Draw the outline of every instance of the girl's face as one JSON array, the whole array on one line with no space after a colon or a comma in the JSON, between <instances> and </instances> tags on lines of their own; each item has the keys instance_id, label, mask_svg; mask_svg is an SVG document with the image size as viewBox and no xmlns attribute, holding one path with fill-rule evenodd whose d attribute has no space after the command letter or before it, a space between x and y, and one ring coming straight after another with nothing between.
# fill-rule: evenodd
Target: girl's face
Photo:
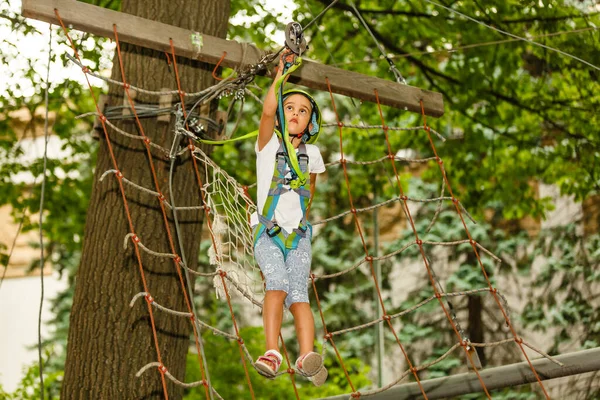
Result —
<instances>
[{"instance_id":1,"label":"girl's face","mask_svg":"<svg viewBox=\"0 0 600 400\"><path fill-rule=\"evenodd\" d=\"M300 94L292 94L284 100L284 113L288 129L290 136L295 136L302 135L309 124L311 116L312 108L310 101L304 96Z\"/></svg>"}]
</instances>

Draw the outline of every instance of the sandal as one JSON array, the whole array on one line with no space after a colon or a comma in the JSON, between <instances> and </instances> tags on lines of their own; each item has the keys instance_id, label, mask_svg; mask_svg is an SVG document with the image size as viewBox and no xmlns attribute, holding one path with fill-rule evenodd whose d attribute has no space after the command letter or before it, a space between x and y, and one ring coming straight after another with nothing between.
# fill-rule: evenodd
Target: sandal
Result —
<instances>
[{"instance_id":1,"label":"sandal","mask_svg":"<svg viewBox=\"0 0 600 400\"><path fill-rule=\"evenodd\" d=\"M254 365L258 373L270 379L274 379L279 369L282 362L282 356L278 351L274 350L269 350L262 356L258 357L258 358Z\"/></svg>"},{"instance_id":2,"label":"sandal","mask_svg":"<svg viewBox=\"0 0 600 400\"><path fill-rule=\"evenodd\" d=\"M323 360L321 355L315 352L310 352L297 359L295 365L300 374L304 376L316 386L321 386L326 380L328 376L328 372L323 363Z\"/></svg>"}]
</instances>

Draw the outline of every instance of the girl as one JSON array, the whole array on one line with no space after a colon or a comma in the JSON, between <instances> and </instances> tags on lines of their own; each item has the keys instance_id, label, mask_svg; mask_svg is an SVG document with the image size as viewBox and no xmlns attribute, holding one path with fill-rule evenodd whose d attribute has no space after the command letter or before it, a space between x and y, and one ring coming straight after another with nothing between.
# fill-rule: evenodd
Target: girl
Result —
<instances>
[{"instance_id":1,"label":"girl","mask_svg":"<svg viewBox=\"0 0 600 400\"><path fill-rule=\"evenodd\" d=\"M316 184L316 174L324 172L325 168L319 149L314 144L320 131L321 115L318 106L309 94L299 90L286 91L282 96L283 109L279 108L276 93L280 85L284 84L291 69L282 77L285 64L290 65L290 60L296 61L295 56L286 50L281 57L278 72L264 102L255 149L257 156L257 212L252 217L251 224L255 233L254 255L266 281L266 293L263 304L263 321L266 338L266 353L255 362L258 372L269 378L275 377L282 361L278 340L282 322L284 304L293 315L301 354L296 362L296 369L318 386L325 382L327 375L321 355L313 351L314 337L314 321L308 298L308 279L311 263L311 243L312 229L307 219Z\"/></svg>"}]
</instances>

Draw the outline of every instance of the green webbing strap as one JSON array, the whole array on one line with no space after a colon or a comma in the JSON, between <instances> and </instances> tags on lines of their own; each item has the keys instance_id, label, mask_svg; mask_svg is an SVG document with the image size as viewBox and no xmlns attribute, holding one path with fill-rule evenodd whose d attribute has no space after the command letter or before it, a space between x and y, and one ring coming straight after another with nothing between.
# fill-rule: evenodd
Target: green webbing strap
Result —
<instances>
[{"instance_id":1,"label":"green webbing strap","mask_svg":"<svg viewBox=\"0 0 600 400\"><path fill-rule=\"evenodd\" d=\"M294 148L289 138L289 134L285 118L281 117L280 120L283 126L283 133L275 129L278 136L282 138L285 145L286 158L289 160L289 164L294 173L292 174L299 178L293 180L289 183L291 188L296 189L304 186L309 179L308 172L303 173L300 168ZM296 57L295 61L291 65L275 83L274 88L278 105L277 112L283 114L282 91L282 86L287 76L292 73L302 65L302 57ZM258 135L258 130L239 137L223 140L209 140L197 138L196 140L202 143L209 144L223 144L236 141L243 140L254 137Z\"/></svg>"},{"instance_id":2,"label":"green webbing strap","mask_svg":"<svg viewBox=\"0 0 600 400\"><path fill-rule=\"evenodd\" d=\"M282 137L285 148L286 157L289 161L289 164L294 173L297 178L290 182L290 187L294 189L304 186L309 179L309 175L308 172L303 173L300 168L294 148L290 140L288 128L284 116L282 95L283 91L282 86L287 76L301 66L302 62L302 57L296 57L293 64L289 67L275 83L274 87L278 106L277 112L281 114L279 120L283 127L283 133L276 130L277 133Z\"/></svg>"},{"instance_id":3,"label":"green webbing strap","mask_svg":"<svg viewBox=\"0 0 600 400\"><path fill-rule=\"evenodd\" d=\"M210 140L198 138L194 139L195 140L202 143L207 144L211 144L216 145L243 140L251 138L258 136L258 130L249 133L242 136L237 137L223 140Z\"/></svg>"},{"instance_id":4,"label":"green webbing strap","mask_svg":"<svg viewBox=\"0 0 600 400\"><path fill-rule=\"evenodd\" d=\"M265 230L273 241L281 250L285 259L290 250L297 248L300 239L305 236L306 232L310 227L306 219L306 212L310 199L310 191L306 189L306 184L297 189L289 189L296 191L300 197L300 201L302 213L302 219L297 228L292 231L287 237L281 232L281 228L272 221L280 196L280 192L285 181L284 177L287 158L281 156L283 145L282 143L278 151L277 161L275 164L273 178L270 185L269 194L265 202L262 214L258 213L259 223L254 233L254 244L255 246L259 238ZM306 159L300 167L302 173L308 173L308 159ZM306 149L305 145L301 145L300 154L306 155Z\"/></svg>"}]
</instances>

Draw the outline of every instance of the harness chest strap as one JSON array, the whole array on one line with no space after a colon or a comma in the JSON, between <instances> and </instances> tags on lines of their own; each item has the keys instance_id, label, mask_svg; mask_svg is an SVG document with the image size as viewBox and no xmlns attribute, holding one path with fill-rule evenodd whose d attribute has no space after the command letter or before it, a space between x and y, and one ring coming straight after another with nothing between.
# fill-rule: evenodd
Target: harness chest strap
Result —
<instances>
[{"instance_id":1,"label":"harness chest strap","mask_svg":"<svg viewBox=\"0 0 600 400\"><path fill-rule=\"evenodd\" d=\"M300 238L306 237L306 232L310 227L306 217L306 213L310 199L310 190L306 189L310 181L309 176L308 165L309 159L306 150L306 144L301 144L298 149L298 162L304 183L300 185L293 185L300 180L298 176L293 176L291 180L286 178L286 168L289 164L283 144L282 142L277 152L275 168L269 191L262 213L258 213L259 224L254 235L254 245L262 233L266 231L269 236L282 251L285 258L290 250L297 248ZM300 197L300 204L302 212L302 218L298 226L286 238L278 224L273 221L274 213L281 195L291 190L295 191ZM283 186L289 186L289 188Z\"/></svg>"}]
</instances>

